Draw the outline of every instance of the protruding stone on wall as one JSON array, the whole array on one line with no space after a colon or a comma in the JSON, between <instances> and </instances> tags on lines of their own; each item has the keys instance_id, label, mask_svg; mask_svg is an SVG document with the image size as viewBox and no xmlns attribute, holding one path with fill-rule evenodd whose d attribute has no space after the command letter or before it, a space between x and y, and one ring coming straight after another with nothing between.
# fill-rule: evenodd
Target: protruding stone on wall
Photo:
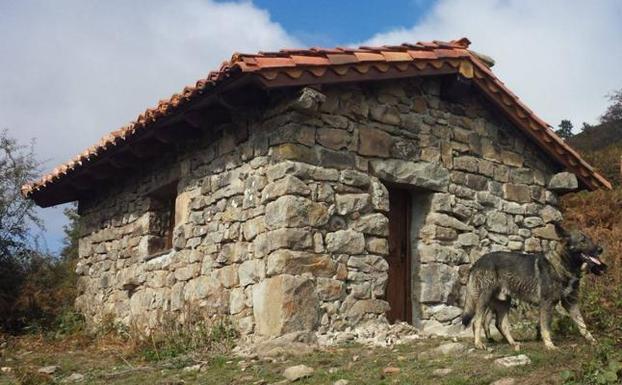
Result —
<instances>
[{"instance_id":1,"label":"protruding stone on wall","mask_svg":"<svg viewBox=\"0 0 622 385\"><path fill-rule=\"evenodd\" d=\"M291 104L292 108L297 110L304 111L313 111L317 110L322 103L326 100L326 96L319 91L310 87L306 87L301 90L299 97Z\"/></svg>"},{"instance_id":2,"label":"protruding stone on wall","mask_svg":"<svg viewBox=\"0 0 622 385\"><path fill-rule=\"evenodd\" d=\"M548 184L548 189L554 192L559 193L565 193L577 190L579 186L577 178L575 174L568 172L561 172L554 175L550 180Z\"/></svg>"}]
</instances>

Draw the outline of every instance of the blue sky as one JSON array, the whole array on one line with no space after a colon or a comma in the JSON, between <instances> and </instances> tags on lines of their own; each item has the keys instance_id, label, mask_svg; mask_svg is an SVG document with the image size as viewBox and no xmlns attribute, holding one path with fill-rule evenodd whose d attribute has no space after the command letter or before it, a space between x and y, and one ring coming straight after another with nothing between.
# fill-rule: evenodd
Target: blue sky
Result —
<instances>
[{"instance_id":1,"label":"blue sky","mask_svg":"<svg viewBox=\"0 0 622 385\"><path fill-rule=\"evenodd\" d=\"M432 5L432 1L399 0L393 1L372 0L366 1L347 0L343 1L327 0L299 1L273 0L261 0L254 2L257 6L268 10L273 20L283 26L288 32L307 45L317 45L325 47L331 47L350 42L362 42L377 33L389 31L401 27L408 27L417 23L427 12Z\"/></svg>"},{"instance_id":2,"label":"blue sky","mask_svg":"<svg viewBox=\"0 0 622 385\"><path fill-rule=\"evenodd\" d=\"M36 139L35 152L43 163L42 172L47 172L97 142L99 138L135 119L139 113L216 68L233 53L310 46L350 46L358 44L380 45L433 40L450 40L466 36L473 42L472 49L492 56L496 61L494 71L527 105L553 126L568 118L578 127L584 122L595 123L606 105L605 95L622 87L619 67L622 60L622 2L618 0L443 0L429 1L323 0L295 1L257 0L253 1L171 0L21 0L0 2L0 126L23 143ZM39 210L47 228L42 234L46 247L54 253L62 244L64 218L61 207Z\"/></svg>"}]
</instances>

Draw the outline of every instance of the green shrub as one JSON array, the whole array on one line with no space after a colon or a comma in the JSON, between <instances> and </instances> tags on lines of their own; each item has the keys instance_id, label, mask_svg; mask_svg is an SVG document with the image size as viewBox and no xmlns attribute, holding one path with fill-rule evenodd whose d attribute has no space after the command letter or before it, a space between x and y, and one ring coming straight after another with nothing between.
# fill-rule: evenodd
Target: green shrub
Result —
<instances>
[{"instance_id":1,"label":"green shrub","mask_svg":"<svg viewBox=\"0 0 622 385\"><path fill-rule=\"evenodd\" d=\"M596 353L592 360L584 363L579 371L563 370L560 375L564 385L597 385L618 384L622 382L622 353L616 350L610 340L606 340L598 346Z\"/></svg>"}]
</instances>

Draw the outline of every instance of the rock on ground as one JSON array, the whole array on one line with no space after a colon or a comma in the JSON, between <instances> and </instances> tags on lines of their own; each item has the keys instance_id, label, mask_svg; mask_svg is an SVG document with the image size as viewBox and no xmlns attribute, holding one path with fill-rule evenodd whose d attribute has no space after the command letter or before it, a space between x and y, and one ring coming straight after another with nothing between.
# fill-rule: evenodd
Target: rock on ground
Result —
<instances>
[{"instance_id":1,"label":"rock on ground","mask_svg":"<svg viewBox=\"0 0 622 385\"><path fill-rule=\"evenodd\" d=\"M201 367L201 364L195 364L195 365L184 367L183 370L185 372L196 372L200 371Z\"/></svg>"},{"instance_id":2,"label":"rock on ground","mask_svg":"<svg viewBox=\"0 0 622 385\"><path fill-rule=\"evenodd\" d=\"M295 365L297 366L292 366L285 369L283 373L283 376L290 381L294 381L311 376L314 371L314 369L305 365Z\"/></svg>"},{"instance_id":3,"label":"rock on ground","mask_svg":"<svg viewBox=\"0 0 622 385\"><path fill-rule=\"evenodd\" d=\"M495 360L496 364L503 367L509 367L522 366L526 365L531 364L531 360L528 356L524 354L519 354L521 355L504 357Z\"/></svg>"},{"instance_id":4,"label":"rock on ground","mask_svg":"<svg viewBox=\"0 0 622 385\"><path fill-rule=\"evenodd\" d=\"M308 354L318 349L318 343L314 332L292 332L276 338L261 339L257 338L253 340L248 340L240 344L234 349L234 353L241 357L254 357L265 358L283 356L296 356Z\"/></svg>"},{"instance_id":5,"label":"rock on ground","mask_svg":"<svg viewBox=\"0 0 622 385\"><path fill-rule=\"evenodd\" d=\"M396 367L392 367L391 366L383 368L383 372L385 374L395 374L400 373L400 368Z\"/></svg>"},{"instance_id":6,"label":"rock on ground","mask_svg":"<svg viewBox=\"0 0 622 385\"><path fill-rule=\"evenodd\" d=\"M421 353L419 355L419 359L435 358L441 356L453 356L458 355L466 351L466 347L464 344L455 342L450 342L441 345L437 347Z\"/></svg>"},{"instance_id":7,"label":"rock on ground","mask_svg":"<svg viewBox=\"0 0 622 385\"><path fill-rule=\"evenodd\" d=\"M60 367L56 366L52 365L53 366L48 366L40 368L38 371L38 373L42 374L51 375L55 373L59 368Z\"/></svg>"},{"instance_id":8,"label":"rock on ground","mask_svg":"<svg viewBox=\"0 0 622 385\"><path fill-rule=\"evenodd\" d=\"M64 379L63 379L62 383L73 383L80 382L84 381L85 377L83 374L73 372L70 376L69 376Z\"/></svg>"},{"instance_id":9,"label":"rock on ground","mask_svg":"<svg viewBox=\"0 0 622 385\"><path fill-rule=\"evenodd\" d=\"M340 380L335 381L333 385L348 385L349 383L349 381L344 379L340 379Z\"/></svg>"},{"instance_id":10,"label":"rock on ground","mask_svg":"<svg viewBox=\"0 0 622 385\"><path fill-rule=\"evenodd\" d=\"M372 321L360 325L353 329L347 329L344 331L333 331L323 334L318 334L318 342L321 347L338 345L348 342L354 342L369 346L387 347L414 341L421 338L417 330L413 326L403 322L393 324L377 321Z\"/></svg>"},{"instance_id":11,"label":"rock on ground","mask_svg":"<svg viewBox=\"0 0 622 385\"><path fill-rule=\"evenodd\" d=\"M490 384L491 385L514 385L515 383L515 379L510 377L506 377L495 381Z\"/></svg>"},{"instance_id":12,"label":"rock on ground","mask_svg":"<svg viewBox=\"0 0 622 385\"><path fill-rule=\"evenodd\" d=\"M447 375L451 373L454 370L451 368L441 368L439 369L435 369L432 374L435 376L442 377Z\"/></svg>"}]
</instances>

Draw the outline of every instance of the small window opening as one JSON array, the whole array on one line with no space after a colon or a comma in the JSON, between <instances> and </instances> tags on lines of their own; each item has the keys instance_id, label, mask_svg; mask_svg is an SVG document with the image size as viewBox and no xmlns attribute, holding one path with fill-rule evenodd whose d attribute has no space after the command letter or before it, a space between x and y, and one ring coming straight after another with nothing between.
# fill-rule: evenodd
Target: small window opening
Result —
<instances>
[{"instance_id":1,"label":"small window opening","mask_svg":"<svg viewBox=\"0 0 622 385\"><path fill-rule=\"evenodd\" d=\"M176 223L175 222L176 215L175 211L177 192L177 182L173 182L156 190L150 194L150 210L153 214L150 226L150 239L148 249L148 253L151 255L167 251L173 248L173 234Z\"/></svg>"}]
</instances>

